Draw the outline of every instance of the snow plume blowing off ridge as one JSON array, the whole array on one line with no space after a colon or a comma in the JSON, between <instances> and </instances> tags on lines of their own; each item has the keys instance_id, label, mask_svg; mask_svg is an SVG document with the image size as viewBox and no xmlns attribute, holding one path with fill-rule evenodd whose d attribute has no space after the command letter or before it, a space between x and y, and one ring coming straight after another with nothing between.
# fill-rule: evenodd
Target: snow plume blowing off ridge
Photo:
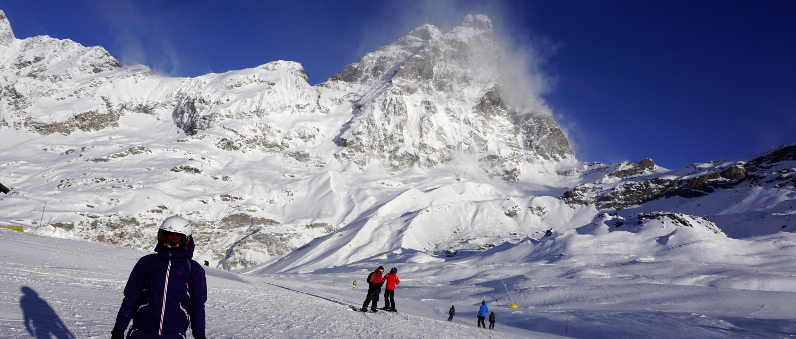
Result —
<instances>
[{"instance_id":1,"label":"snow plume blowing off ridge","mask_svg":"<svg viewBox=\"0 0 796 339\"><path fill-rule=\"evenodd\" d=\"M119 57L121 62L127 65L147 65L159 73L173 76L181 71L181 63L173 44L168 35L158 33L162 26L161 19L144 18L139 11L138 7L128 0L111 2L97 2L99 15L108 24L110 33L120 53ZM179 6L181 2L175 1L173 6ZM154 49L145 45L154 45ZM168 6L164 3L159 6Z\"/></svg>"},{"instance_id":2,"label":"snow plume blowing off ridge","mask_svg":"<svg viewBox=\"0 0 796 339\"><path fill-rule=\"evenodd\" d=\"M541 95L550 90L552 83L550 76L542 72L542 67L555 51L557 46L545 39L526 32L525 28L515 29L513 9L501 2L488 2L480 4L465 4L452 0L439 1L411 1L387 7L381 15L391 20L374 20L373 24L364 32L358 55L361 55L390 42L387 37L402 36L416 28L433 23L441 32L448 32L459 26L468 26L486 31L490 38L502 48L502 60L505 64L505 69L493 68L481 75L487 78L501 75L497 73L508 71L507 75L514 79L504 79L512 86L506 86L507 95L518 101L527 101L541 106L537 114L553 114L544 104ZM477 60L482 63L488 63L492 60Z\"/></svg>"}]
</instances>

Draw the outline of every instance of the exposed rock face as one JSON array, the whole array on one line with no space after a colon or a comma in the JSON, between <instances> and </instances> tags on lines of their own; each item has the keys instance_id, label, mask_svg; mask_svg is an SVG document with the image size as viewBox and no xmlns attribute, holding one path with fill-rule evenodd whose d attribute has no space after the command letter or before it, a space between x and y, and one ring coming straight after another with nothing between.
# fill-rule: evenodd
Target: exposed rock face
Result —
<instances>
[{"instance_id":1,"label":"exposed rock face","mask_svg":"<svg viewBox=\"0 0 796 339\"><path fill-rule=\"evenodd\" d=\"M615 219L607 223L618 229L631 232L637 232L652 220L667 222L673 224L675 227L704 228L716 235L725 235L723 231L712 222L707 219L701 217L679 213L666 212L662 211L655 211L657 212L635 214L631 215L627 218L622 218L617 216L613 216ZM659 239L665 243L669 239Z\"/></svg>"},{"instance_id":2,"label":"exposed rock face","mask_svg":"<svg viewBox=\"0 0 796 339\"><path fill-rule=\"evenodd\" d=\"M97 75L115 70L123 65L100 47L87 48L69 40L59 40L44 36L40 36L16 41L3 14L0 25L7 28L0 27L0 56L3 60L0 64L0 102L4 105L9 116L3 116L3 124L19 129L28 129L41 134L59 133L67 135L76 130L93 131L116 126L121 113L109 100L109 93L96 90L109 82ZM70 106L67 110L61 109Z\"/></svg>"},{"instance_id":3,"label":"exposed rock face","mask_svg":"<svg viewBox=\"0 0 796 339\"><path fill-rule=\"evenodd\" d=\"M653 160L648 158L635 163L624 163L622 167L612 172L607 176L610 178L619 178L621 179L640 175L650 171L654 170L655 164Z\"/></svg>"},{"instance_id":4,"label":"exposed rock face","mask_svg":"<svg viewBox=\"0 0 796 339\"><path fill-rule=\"evenodd\" d=\"M318 94L309 84L303 68L298 62L275 61L247 70L222 74L212 74L184 81L175 97L179 98L174 107L172 116L176 125L191 135L210 128L222 121L230 119L256 119L271 115L287 115L321 113L327 110L318 106Z\"/></svg>"},{"instance_id":5,"label":"exposed rock face","mask_svg":"<svg viewBox=\"0 0 796 339\"><path fill-rule=\"evenodd\" d=\"M592 183L581 184L565 192L560 199L574 206L594 204L598 209L624 209L658 199L676 196L687 198L701 197L721 189L729 189L737 187L771 186L777 188L792 184L796 185L796 145L781 147L746 161L728 162L715 162L704 164L696 164L680 171L670 171L656 167L649 158L636 163L620 163L617 169L610 171L610 166L600 165L605 170L611 172Z\"/></svg>"},{"instance_id":6,"label":"exposed rock face","mask_svg":"<svg viewBox=\"0 0 796 339\"><path fill-rule=\"evenodd\" d=\"M764 171L786 162L792 161L796 161L796 145L789 145L780 147L772 151L764 153L752 159L748 163L748 167L753 170L758 171Z\"/></svg>"},{"instance_id":7,"label":"exposed rock face","mask_svg":"<svg viewBox=\"0 0 796 339\"><path fill-rule=\"evenodd\" d=\"M0 10L0 45L4 46L8 46L16 39L10 25L10 23L4 13Z\"/></svg>"}]
</instances>

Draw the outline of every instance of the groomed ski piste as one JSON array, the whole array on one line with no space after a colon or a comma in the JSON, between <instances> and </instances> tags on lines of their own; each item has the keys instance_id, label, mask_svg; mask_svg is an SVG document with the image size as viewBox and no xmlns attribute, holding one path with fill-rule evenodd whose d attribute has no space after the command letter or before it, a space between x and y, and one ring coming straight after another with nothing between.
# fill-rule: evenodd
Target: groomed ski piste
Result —
<instances>
[{"instance_id":1,"label":"groomed ski piste","mask_svg":"<svg viewBox=\"0 0 796 339\"><path fill-rule=\"evenodd\" d=\"M742 240L729 239L709 224L698 227L684 227L665 217L608 229L610 221L537 239L528 239L515 245L505 244L480 253L439 258L421 252L367 261L305 273L264 273L255 268L241 274L206 267L208 280L207 327L208 338L641 338L779 338L796 336L794 292L796 288L796 234L784 233ZM108 244L56 238L0 229L0 252L5 262L0 267L0 338L108 338L121 300L125 282L136 260L148 252ZM361 307L367 290L366 275L381 262L399 267L400 284L396 291L397 313L353 312L352 307ZM476 313L483 298L498 317L495 330L476 328ZM446 321L451 304L458 310L452 322ZM649 246L651 238L668 246ZM509 308L511 301L519 305L518 309ZM353 280L358 282L357 290L352 290Z\"/></svg>"}]
</instances>

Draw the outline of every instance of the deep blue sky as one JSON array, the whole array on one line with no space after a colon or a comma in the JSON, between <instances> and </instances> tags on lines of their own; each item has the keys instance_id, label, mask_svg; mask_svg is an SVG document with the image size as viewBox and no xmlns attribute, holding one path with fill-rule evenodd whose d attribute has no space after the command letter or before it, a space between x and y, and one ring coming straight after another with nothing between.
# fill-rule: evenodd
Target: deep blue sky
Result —
<instances>
[{"instance_id":1,"label":"deep blue sky","mask_svg":"<svg viewBox=\"0 0 796 339\"><path fill-rule=\"evenodd\" d=\"M143 63L165 75L190 76L254 67L277 59L302 62L312 84L319 83L367 53L395 40L426 22L446 32L470 13L488 14L499 31L511 40L510 51L534 50L533 59L548 85L542 95L570 136L580 160L610 163L651 157L660 165L674 169L698 162L749 157L780 145L796 143L796 1L605 0L485 1L299 1L143 0L108 1L90 0L0 0L17 38L45 35L76 41L87 46L101 45L124 64Z\"/></svg>"}]
</instances>

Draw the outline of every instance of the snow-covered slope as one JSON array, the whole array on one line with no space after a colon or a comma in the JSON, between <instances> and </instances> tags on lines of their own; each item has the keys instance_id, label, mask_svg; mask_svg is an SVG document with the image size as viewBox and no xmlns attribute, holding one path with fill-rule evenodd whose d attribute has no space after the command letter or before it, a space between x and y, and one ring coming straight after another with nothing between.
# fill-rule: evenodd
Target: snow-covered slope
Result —
<instances>
[{"instance_id":1,"label":"snow-covered slope","mask_svg":"<svg viewBox=\"0 0 796 339\"><path fill-rule=\"evenodd\" d=\"M247 277L206 267L208 287L207 316L207 337L212 338L346 338L358 337L427 338L431 332L441 338L561 338L555 335L533 332L516 327L502 326L493 331L477 329L462 317L450 324L432 307L419 300L406 300L404 311L399 314L366 314L351 311L352 305L361 303L365 292L351 289L351 279L342 273L336 281L332 275L314 280ZM132 267L138 259L148 253L107 244L50 238L0 229L0 254L5 260L0 269L0 337L6 339L29 338L108 338L114 325L116 314L123 298L122 292ZM462 314L472 313L461 305Z\"/></svg>"},{"instance_id":2,"label":"snow-covered slope","mask_svg":"<svg viewBox=\"0 0 796 339\"><path fill-rule=\"evenodd\" d=\"M793 303L796 237L788 232L749 240L728 239L705 220L682 215L661 213L622 218L604 215L597 224L568 231L557 231L539 240L526 240L515 245L503 244L486 251L439 258L420 252L363 261L353 265L324 269L311 274L293 273L268 274L251 272L241 275L208 267L207 337L238 338L343 338L360 337L433 338L782 338L796 333L792 318L796 308ZM122 298L122 289L136 260L147 252L101 243L53 238L0 229L0 255L5 259L0 268L0 338L30 338L26 323L37 338L53 335L60 338L107 338ZM401 282L396 291L397 314L371 314L351 311L351 307L360 307L365 297L364 278L378 264L398 267ZM475 313L484 298L497 318L496 330L476 329ZM452 322L445 321L451 304L458 310ZM519 309L509 308L509 303L519 304ZM361 282L352 290L354 280Z\"/></svg>"}]
</instances>

